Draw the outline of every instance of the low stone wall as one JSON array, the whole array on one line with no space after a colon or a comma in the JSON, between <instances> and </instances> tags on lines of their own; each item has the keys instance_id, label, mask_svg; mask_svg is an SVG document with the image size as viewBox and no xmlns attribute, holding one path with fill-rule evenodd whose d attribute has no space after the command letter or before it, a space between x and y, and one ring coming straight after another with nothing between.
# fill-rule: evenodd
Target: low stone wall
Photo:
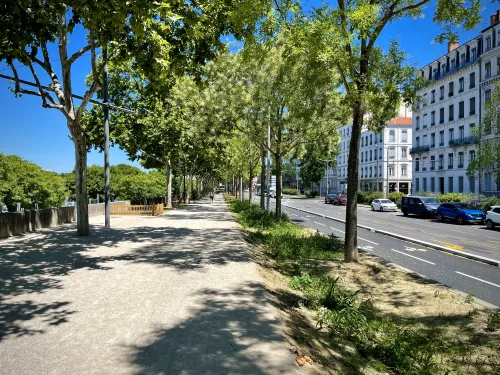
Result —
<instances>
[{"instance_id":1,"label":"low stone wall","mask_svg":"<svg viewBox=\"0 0 500 375\"><path fill-rule=\"evenodd\" d=\"M22 212L2 213L0 215L0 238L5 238L11 236L28 232L32 232L38 229L58 226L66 223L70 223L76 219L76 207L59 207L55 208L36 210L27 210Z\"/></svg>"},{"instance_id":2,"label":"low stone wall","mask_svg":"<svg viewBox=\"0 0 500 375\"><path fill-rule=\"evenodd\" d=\"M66 223L70 223L76 220L76 207L60 207L54 208L35 210L26 210L22 212L16 212L0 213L0 238L4 238L28 232L32 232L42 228L55 227ZM104 215L104 203L92 204L88 205L89 211L89 217L95 216ZM130 205L130 201L121 201L119 202L111 202L111 205Z\"/></svg>"}]
</instances>

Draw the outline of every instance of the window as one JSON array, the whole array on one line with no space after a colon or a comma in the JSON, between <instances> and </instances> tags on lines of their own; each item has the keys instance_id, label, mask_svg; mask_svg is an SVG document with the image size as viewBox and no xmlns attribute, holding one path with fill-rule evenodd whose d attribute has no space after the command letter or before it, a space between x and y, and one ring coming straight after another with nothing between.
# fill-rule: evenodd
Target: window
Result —
<instances>
[{"instance_id":1,"label":"window","mask_svg":"<svg viewBox=\"0 0 500 375\"><path fill-rule=\"evenodd\" d=\"M416 125L415 129L418 130L419 130L420 126L420 118L418 115L416 118Z\"/></svg>"},{"instance_id":2,"label":"window","mask_svg":"<svg viewBox=\"0 0 500 375\"><path fill-rule=\"evenodd\" d=\"M475 128L475 124L474 123L470 123L469 128L470 128L470 132L472 135Z\"/></svg>"},{"instance_id":3,"label":"window","mask_svg":"<svg viewBox=\"0 0 500 375\"><path fill-rule=\"evenodd\" d=\"M368 146L368 135L366 135L365 141L365 145Z\"/></svg>"},{"instance_id":4,"label":"window","mask_svg":"<svg viewBox=\"0 0 500 375\"><path fill-rule=\"evenodd\" d=\"M363 178L363 168L361 168L361 172L360 175L361 173L361 178Z\"/></svg>"},{"instance_id":5,"label":"window","mask_svg":"<svg viewBox=\"0 0 500 375\"><path fill-rule=\"evenodd\" d=\"M459 152L458 157L459 155L458 168L463 168L464 166L464 152Z\"/></svg>"},{"instance_id":6,"label":"window","mask_svg":"<svg viewBox=\"0 0 500 375\"><path fill-rule=\"evenodd\" d=\"M492 45L491 42L491 37L489 36L487 37L486 38L486 51L489 51L490 50Z\"/></svg>"},{"instance_id":7,"label":"window","mask_svg":"<svg viewBox=\"0 0 500 375\"><path fill-rule=\"evenodd\" d=\"M466 54L464 53L462 53L460 57L461 65L463 66L465 64L466 60Z\"/></svg>"},{"instance_id":8,"label":"window","mask_svg":"<svg viewBox=\"0 0 500 375\"><path fill-rule=\"evenodd\" d=\"M449 130L449 141L455 140L454 139L454 129L452 128L450 129Z\"/></svg>"},{"instance_id":9,"label":"window","mask_svg":"<svg viewBox=\"0 0 500 375\"><path fill-rule=\"evenodd\" d=\"M426 134L424 135L423 136L423 140L422 144L423 146L427 146L427 134Z\"/></svg>"},{"instance_id":10,"label":"window","mask_svg":"<svg viewBox=\"0 0 500 375\"><path fill-rule=\"evenodd\" d=\"M407 175L407 167L406 165L402 165L401 168L401 175L404 177L408 176Z\"/></svg>"},{"instance_id":11,"label":"window","mask_svg":"<svg viewBox=\"0 0 500 375\"><path fill-rule=\"evenodd\" d=\"M435 170L435 156L431 156L431 160L430 161L431 165L430 166L430 170Z\"/></svg>"},{"instance_id":12,"label":"window","mask_svg":"<svg viewBox=\"0 0 500 375\"><path fill-rule=\"evenodd\" d=\"M394 130L390 130L389 135L390 139L388 140L391 142L395 142L395 132Z\"/></svg>"},{"instance_id":13,"label":"window","mask_svg":"<svg viewBox=\"0 0 500 375\"><path fill-rule=\"evenodd\" d=\"M415 179L416 185L416 192L419 192L420 188L419 190L419 178L417 178Z\"/></svg>"},{"instance_id":14,"label":"window","mask_svg":"<svg viewBox=\"0 0 500 375\"><path fill-rule=\"evenodd\" d=\"M444 130L443 130L441 131L440 132L440 141L439 145L442 146L444 145Z\"/></svg>"},{"instance_id":15,"label":"window","mask_svg":"<svg viewBox=\"0 0 500 375\"><path fill-rule=\"evenodd\" d=\"M379 150L375 149L374 152L374 160L377 160L377 151Z\"/></svg>"},{"instance_id":16,"label":"window","mask_svg":"<svg viewBox=\"0 0 500 375\"><path fill-rule=\"evenodd\" d=\"M500 74L500 57L497 57L497 70L496 74Z\"/></svg>"},{"instance_id":17,"label":"window","mask_svg":"<svg viewBox=\"0 0 500 375\"><path fill-rule=\"evenodd\" d=\"M419 159L416 159L415 164L415 171L419 171L419 166L420 164Z\"/></svg>"},{"instance_id":18,"label":"window","mask_svg":"<svg viewBox=\"0 0 500 375\"><path fill-rule=\"evenodd\" d=\"M379 151L379 160L381 160L383 156L382 148L380 148Z\"/></svg>"},{"instance_id":19,"label":"window","mask_svg":"<svg viewBox=\"0 0 500 375\"><path fill-rule=\"evenodd\" d=\"M380 139L379 139L381 143L383 140L383 136L384 135L380 134Z\"/></svg>"},{"instance_id":20,"label":"window","mask_svg":"<svg viewBox=\"0 0 500 375\"><path fill-rule=\"evenodd\" d=\"M428 117L426 113L425 115L424 113L423 118L422 124L424 129L427 128L427 117Z\"/></svg>"},{"instance_id":21,"label":"window","mask_svg":"<svg viewBox=\"0 0 500 375\"><path fill-rule=\"evenodd\" d=\"M486 90L485 93L485 102L488 103L491 101L491 90Z\"/></svg>"},{"instance_id":22,"label":"window","mask_svg":"<svg viewBox=\"0 0 500 375\"><path fill-rule=\"evenodd\" d=\"M372 134L370 134L370 145L372 145Z\"/></svg>"},{"instance_id":23,"label":"window","mask_svg":"<svg viewBox=\"0 0 500 375\"><path fill-rule=\"evenodd\" d=\"M423 181L422 187L423 191L427 191L427 178L425 177L424 176Z\"/></svg>"},{"instance_id":24,"label":"window","mask_svg":"<svg viewBox=\"0 0 500 375\"><path fill-rule=\"evenodd\" d=\"M365 151L365 160L368 161L368 151Z\"/></svg>"},{"instance_id":25,"label":"window","mask_svg":"<svg viewBox=\"0 0 500 375\"><path fill-rule=\"evenodd\" d=\"M407 134L407 130L402 130L401 135L401 142L407 142L408 140Z\"/></svg>"},{"instance_id":26,"label":"window","mask_svg":"<svg viewBox=\"0 0 500 375\"><path fill-rule=\"evenodd\" d=\"M454 94L454 83L453 81L449 83L449 97L453 96Z\"/></svg>"},{"instance_id":27,"label":"window","mask_svg":"<svg viewBox=\"0 0 500 375\"><path fill-rule=\"evenodd\" d=\"M364 155L362 151L361 153L361 162L365 161L364 160Z\"/></svg>"},{"instance_id":28,"label":"window","mask_svg":"<svg viewBox=\"0 0 500 375\"><path fill-rule=\"evenodd\" d=\"M427 97L427 93L425 94L424 95L422 101L422 106L425 107L426 107L428 102L427 99L428 101Z\"/></svg>"},{"instance_id":29,"label":"window","mask_svg":"<svg viewBox=\"0 0 500 375\"><path fill-rule=\"evenodd\" d=\"M485 185L484 190L486 191L490 191L492 190L491 181L491 173L485 173Z\"/></svg>"},{"instance_id":30,"label":"window","mask_svg":"<svg viewBox=\"0 0 500 375\"><path fill-rule=\"evenodd\" d=\"M431 133L431 147L435 147L435 133Z\"/></svg>"},{"instance_id":31,"label":"window","mask_svg":"<svg viewBox=\"0 0 500 375\"><path fill-rule=\"evenodd\" d=\"M365 138L361 137L361 147L364 147L364 139Z\"/></svg>"},{"instance_id":32,"label":"window","mask_svg":"<svg viewBox=\"0 0 500 375\"><path fill-rule=\"evenodd\" d=\"M487 79L491 77L491 62L487 62L485 65L485 79Z\"/></svg>"},{"instance_id":33,"label":"window","mask_svg":"<svg viewBox=\"0 0 500 375\"><path fill-rule=\"evenodd\" d=\"M459 116L458 114L459 119L464 117L464 101L460 101L459 104Z\"/></svg>"},{"instance_id":34,"label":"window","mask_svg":"<svg viewBox=\"0 0 500 375\"><path fill-rule=\"evenodd\" d=\"M451 175L448 179L448 192L451 193L453 192L453 178Z\"/></svg>"},{"instance_id":35,"label":"window","mask_svg":"<svg viewBox=\"0 0 500 375\"><path fill-rule=\"evenodd\" d=\"M430 188L431 192L435 192L435 177L431 177L430 184Z\"/></svg>"},{"instance_id":36,"label":"window","mask_svg":"<svg viewBox=\"0 0 500 375\"><path fill-rule=\"evenodd\" d=\"M469 163L475 160L475 150L470 150L469 153Z\"/></svg>"},{"instance_id":37,"label":"window","mask_svg":"<svg viewBox=\"0 0 500 375\"><path fill-rule=\"evenodd\" d=\"M454 119L454 105L449 105L449 121L453 121Z\"/></svg>"},{"instance_id":38,"label":"window","mask_svg":"<svg viewBox=\"0 0 500 375\"><path fill-rule=\"evenodd\" d=\"M379 177L382 177L382 166L379 166Z\"/></svg>"},{"instance_id":39,"label":"window","mask_svg":"<svg viewBox=\"0 0 500 375\"><path fill-rule=\"evenodd\" d=\"M465 138L464 126L460 126L459 129L459 139L462 140Z\"/></svg>"},{"instance_id":40,"label":"window","mask_svg":"<svg viewBox=\"0 0 500 375\"><path fill-rule=\"evenodd\" d=\"M407 157L407 149L406 147L402 147L401 150L401 157L402 159L406 159Z\"/></svg>"},{"instance_id":41,"label":"window","mask_svg":"<svg viewBox=\"0 0 500 375\"><path fill-rule=\"evenodd\" d=\"M435 90L432 90L431 93L431 104L435 103Z\"/></svg>"},{"instance_id":42,"label":"window","mask_svg":"<svg viewBox=\"0 0 500 375\"><path fill-rule=\"evenodd\" d=\"M416 137L416 147L419 147L420 145L420 137Z\"/></svg>"},{"instance_id":43,"label":"window","mask_svg":"<svg viewBox=\"0 0 500 375\"><path fill-rule=\"evenodd\" d=\"M475 72L471 73L470 74L469 89L475 88Z\"/></svg>"},{"instance_id":44,"label":"window","mask_svg":"<svg viewBox=\"0 0 500 375\"><path fill-rule=\"evenodd\" d=\"M444 123L444 108L440 108L440 119L439 123L442 124Z\"/></svg>"},{"instance_id":45,"label":"window","mask_svg":"<svg viewBox=\"0 0 500 375\"><path fill-rule=\"evenodd\" d=\"M459 80L459 93L463 92L464 90L465 85L464 82L464 77L461 77Z\"/></svg>"},{"instance_id":46,"label":"window","mask_svg":"<svg viewBox=\"0 0 500 375\"><path fill-rule=\"evenodd\" d=\"M477 56L477 52L476 48L472 48L471 51L471 61L472 61L476 60Z\"/></svg>"},{"instance_id":47,"label":"window","mask_svg":"<svg viewBox=\"0 0 500 375\"><path fill-rule=\"evenodd\" d=\"M444 165L444 155L440 154L442 155L439 155L439 169L443 169Z\"/></svg>"},{"instance_id":48,"label":"window","mask_svg":"<svg viewBox=\"0 0 500 375\"><path fill-rule=\"evenodd\" d=\"M441 86L440 89L440 100L443 100L444 98L444 86Z\"/></svg>"},{"instance_id":49,"label":"window","mask_svg":"<svg viewBox=\"0 0 500 375\"><path fill-rule=\"evenodd\" d=\"M389 176L394 176L394 166L389 166Z\"/></svg>"},{"instance_id":50,"label":"window","mask_svg":"<svg viewBox=\"0 0 500 375\"><path fill-rule=\"evenodd\" d=\"M453 160L454 156L453 153L449 153L448 156L448 169L452 169L453 167Z\"/></svg>"},{"instance_id":51,"label":"window","mask_svg":"<svg viewBox=\"0 0 500 375\"><path fill-rule=\"evenodd\" d=\"M431 114L431 126L435 126L435 111L432 111Z\"/></svg>"},{"instance_id":52,"label":"window","mask_svg":"<svg viewBox=\"0 0 500 375\"><path fill-rule=\"evenodd\" d=\"M372 168L370 165L370 173L369 177L372 177Z\"/></svg>"},{"instance_id":53,"label":"window","mask_svg":"<svg viewBox=\"0 0 500 375\"><path fill-rule=\"evenodd\" d=\"M396 148L392 147L388 149L389 158L395 158L395 149Z\"/></svg>"},{"instance_id":54,"label":"window","mask_svg":"<svg viewBox=\"0 0 500 375\"><path fill-rule=\"evenodd\" d=\"M464 189L464 178L463 176L459 176L458 178L459 186L458 188L460 193L463 193Z\"/></svg>"},{"instance_id":55,"label":"window","mask_svg":"<svg viewBox=\"0 0 500 375\"><path fill-rule=\"evenodd\" d=\"M469 106L469 111L470 109L469 115L475 115L475 106L476 108L475 101L475 97L472 97L468 100L470 101Z\"/></svg>"},{"instance_id":56,"label":"window","mask_svg":"<svg viewBox=\"0 0 500 375\"><path fill-rule=\"evenodd\" d=\"M372 150L370 150L370 161L372 161Z\"/></svg>"},{"instance_id":57,"label":"window","mask_svg":"<svg viewBox=\"0 0 500 375\"><path fill-rule=\"evenodd\" d=\"M475 193L475 177L470 177L469 180L469 189L471 193ZM499 41L500 43L500 40Z\"/></svg>"}]
</instances>

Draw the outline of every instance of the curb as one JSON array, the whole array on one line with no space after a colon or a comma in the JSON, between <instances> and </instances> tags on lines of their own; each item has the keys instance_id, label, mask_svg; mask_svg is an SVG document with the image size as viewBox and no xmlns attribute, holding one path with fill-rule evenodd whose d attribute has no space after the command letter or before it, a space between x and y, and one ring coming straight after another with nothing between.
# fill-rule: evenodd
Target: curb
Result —
<instances>
[{"instance_id":1,"label":"curb","mask_svg":"<svg viewBox=\"0 0 500 375\"><path fill-rule=\"evenodd\" d=\"M458 256L491 265L498 267L500 267L500 261L480 256L479 255L469 254L445 247L445 246L438 245L397 234L369 227L364 225L358 224L357 227L387 236L403 240L409 242L421 245ZM320 217L343 223L345 223L345 220L339 219L298 208L287 205L282 203L283 206L291 208L303 212Z\"/></svg>"}]
</instances>

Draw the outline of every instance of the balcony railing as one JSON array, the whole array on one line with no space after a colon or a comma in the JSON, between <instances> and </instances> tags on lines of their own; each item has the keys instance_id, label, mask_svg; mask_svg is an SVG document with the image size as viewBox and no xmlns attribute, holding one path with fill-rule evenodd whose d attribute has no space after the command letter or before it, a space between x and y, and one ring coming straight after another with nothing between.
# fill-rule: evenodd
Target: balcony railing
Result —
<instances>
[{"instance_id":1,"label":"balcony railing","mask_svg":"<svg viewBox=\"0 0 500 375\"><path fill-rule=\"evenodd\" d=\"M410 150L410 154L415 153L428 152L430 150L430 146L419 146L415 147L412 147Z\"/></svg>"},{"instance_id":2,"label":"balcony railing","mask_svg":"<svg viewBox=\"0 0 500 375\"><path fill-rule=\"evenodd\" d=\"M444 166L439 166L439 170L443 170L444 168Z\"/></svg>"},{"instance_id":3,"label":"balcony railing","mask_svg":"<svg viewBox=\"0 0 500 375\"><path fill-rule=\"evenodd\" d=\"M464 168L464 164L460 164L459 163L458 168Z\"/></svg>"},{"instance_id":4,"label":"balcony railing","mask_svg":"<svg viewBox=\"0 0 500 375\"><path fill-rule=\"evenodd\" d=\"M434 142L433 144L431 144L430 148L431 146L431 148L435 148L436 146Z\"/></svg>"},{"instance_id":5,"label":"balcony railing","mask_svg":"<svg viewBox=\"0 0 500 375\"><path fill-rule=\"evenodd\" d=\"M463 145L474 144L478 142L474 136L470 136L468 137L464 137L456 139L453 139L449 141L449 146L458 146Z\"/></svg>"},{"instance_id":6,"label":"balcony railing","mask_svg":"<svg viewBox=\"0 0 500 375\"><path fill-rule=\"evenodd\" d=\"M448 169L453 169L453 165L448 165Z\"/></svg>"},{"instance_id":7,"label":"balcony railing","mask_svg":"<svg viewBox=\"0 0 500 375\"><path fill-rule=\"evenodd\" d=\"M434 80L438 80L456 72L470 65L476 61L477 57L475 58L471 58L467 61L464 63L460 64L459 68L455 66L450 68L449 70L444 72L436 73L433 76Z\"/></svg>"},{"instance_id":8,"label":"balcony railing","mask_svg":"<svg viewBox=\"0 0 500 375\"><path fill-rule=\"evenodd\" d=\"M431 165L430 170L435 170L435 167L432 167Z\"/></svg>"},{"instance_id":9,"label":"balcony railing","mask_svg":"<svg viewBox=\"0 0 500 375\"><path fill-rule=\"evenodd\" d=\"M424 167L423 166L422 171L426 171L427 169L428 168Z\"/></svg>"}]
</instances>

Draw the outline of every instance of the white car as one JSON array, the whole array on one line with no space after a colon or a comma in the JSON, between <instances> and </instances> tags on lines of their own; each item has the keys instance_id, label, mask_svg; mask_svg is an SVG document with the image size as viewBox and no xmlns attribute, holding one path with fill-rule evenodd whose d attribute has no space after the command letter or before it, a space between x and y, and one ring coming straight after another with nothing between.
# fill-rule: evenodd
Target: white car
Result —
<instances>
[{"instance_id":1,"label":"white car","mask_svg":"<svg viewBox=\"0 0 500 375\"><path fill-rule=\"evenodd\" d=\"M382 211L397 211L397 205L390 200L386 199L376 199L372 201L371 206L372 212L373 210Z\"/></svg>"},{"instance_id":2,"label":"white car","mask_svg":"<svg viewBox=\"0 0 500 375\"><path fill-rule=\"evenodd\" d=\"M493 229L496 225L500 225L500 206L492 206L490 210L488 212L487 210L486 219L486 224L488 229Z\"/></svg>"}]
</instances>

